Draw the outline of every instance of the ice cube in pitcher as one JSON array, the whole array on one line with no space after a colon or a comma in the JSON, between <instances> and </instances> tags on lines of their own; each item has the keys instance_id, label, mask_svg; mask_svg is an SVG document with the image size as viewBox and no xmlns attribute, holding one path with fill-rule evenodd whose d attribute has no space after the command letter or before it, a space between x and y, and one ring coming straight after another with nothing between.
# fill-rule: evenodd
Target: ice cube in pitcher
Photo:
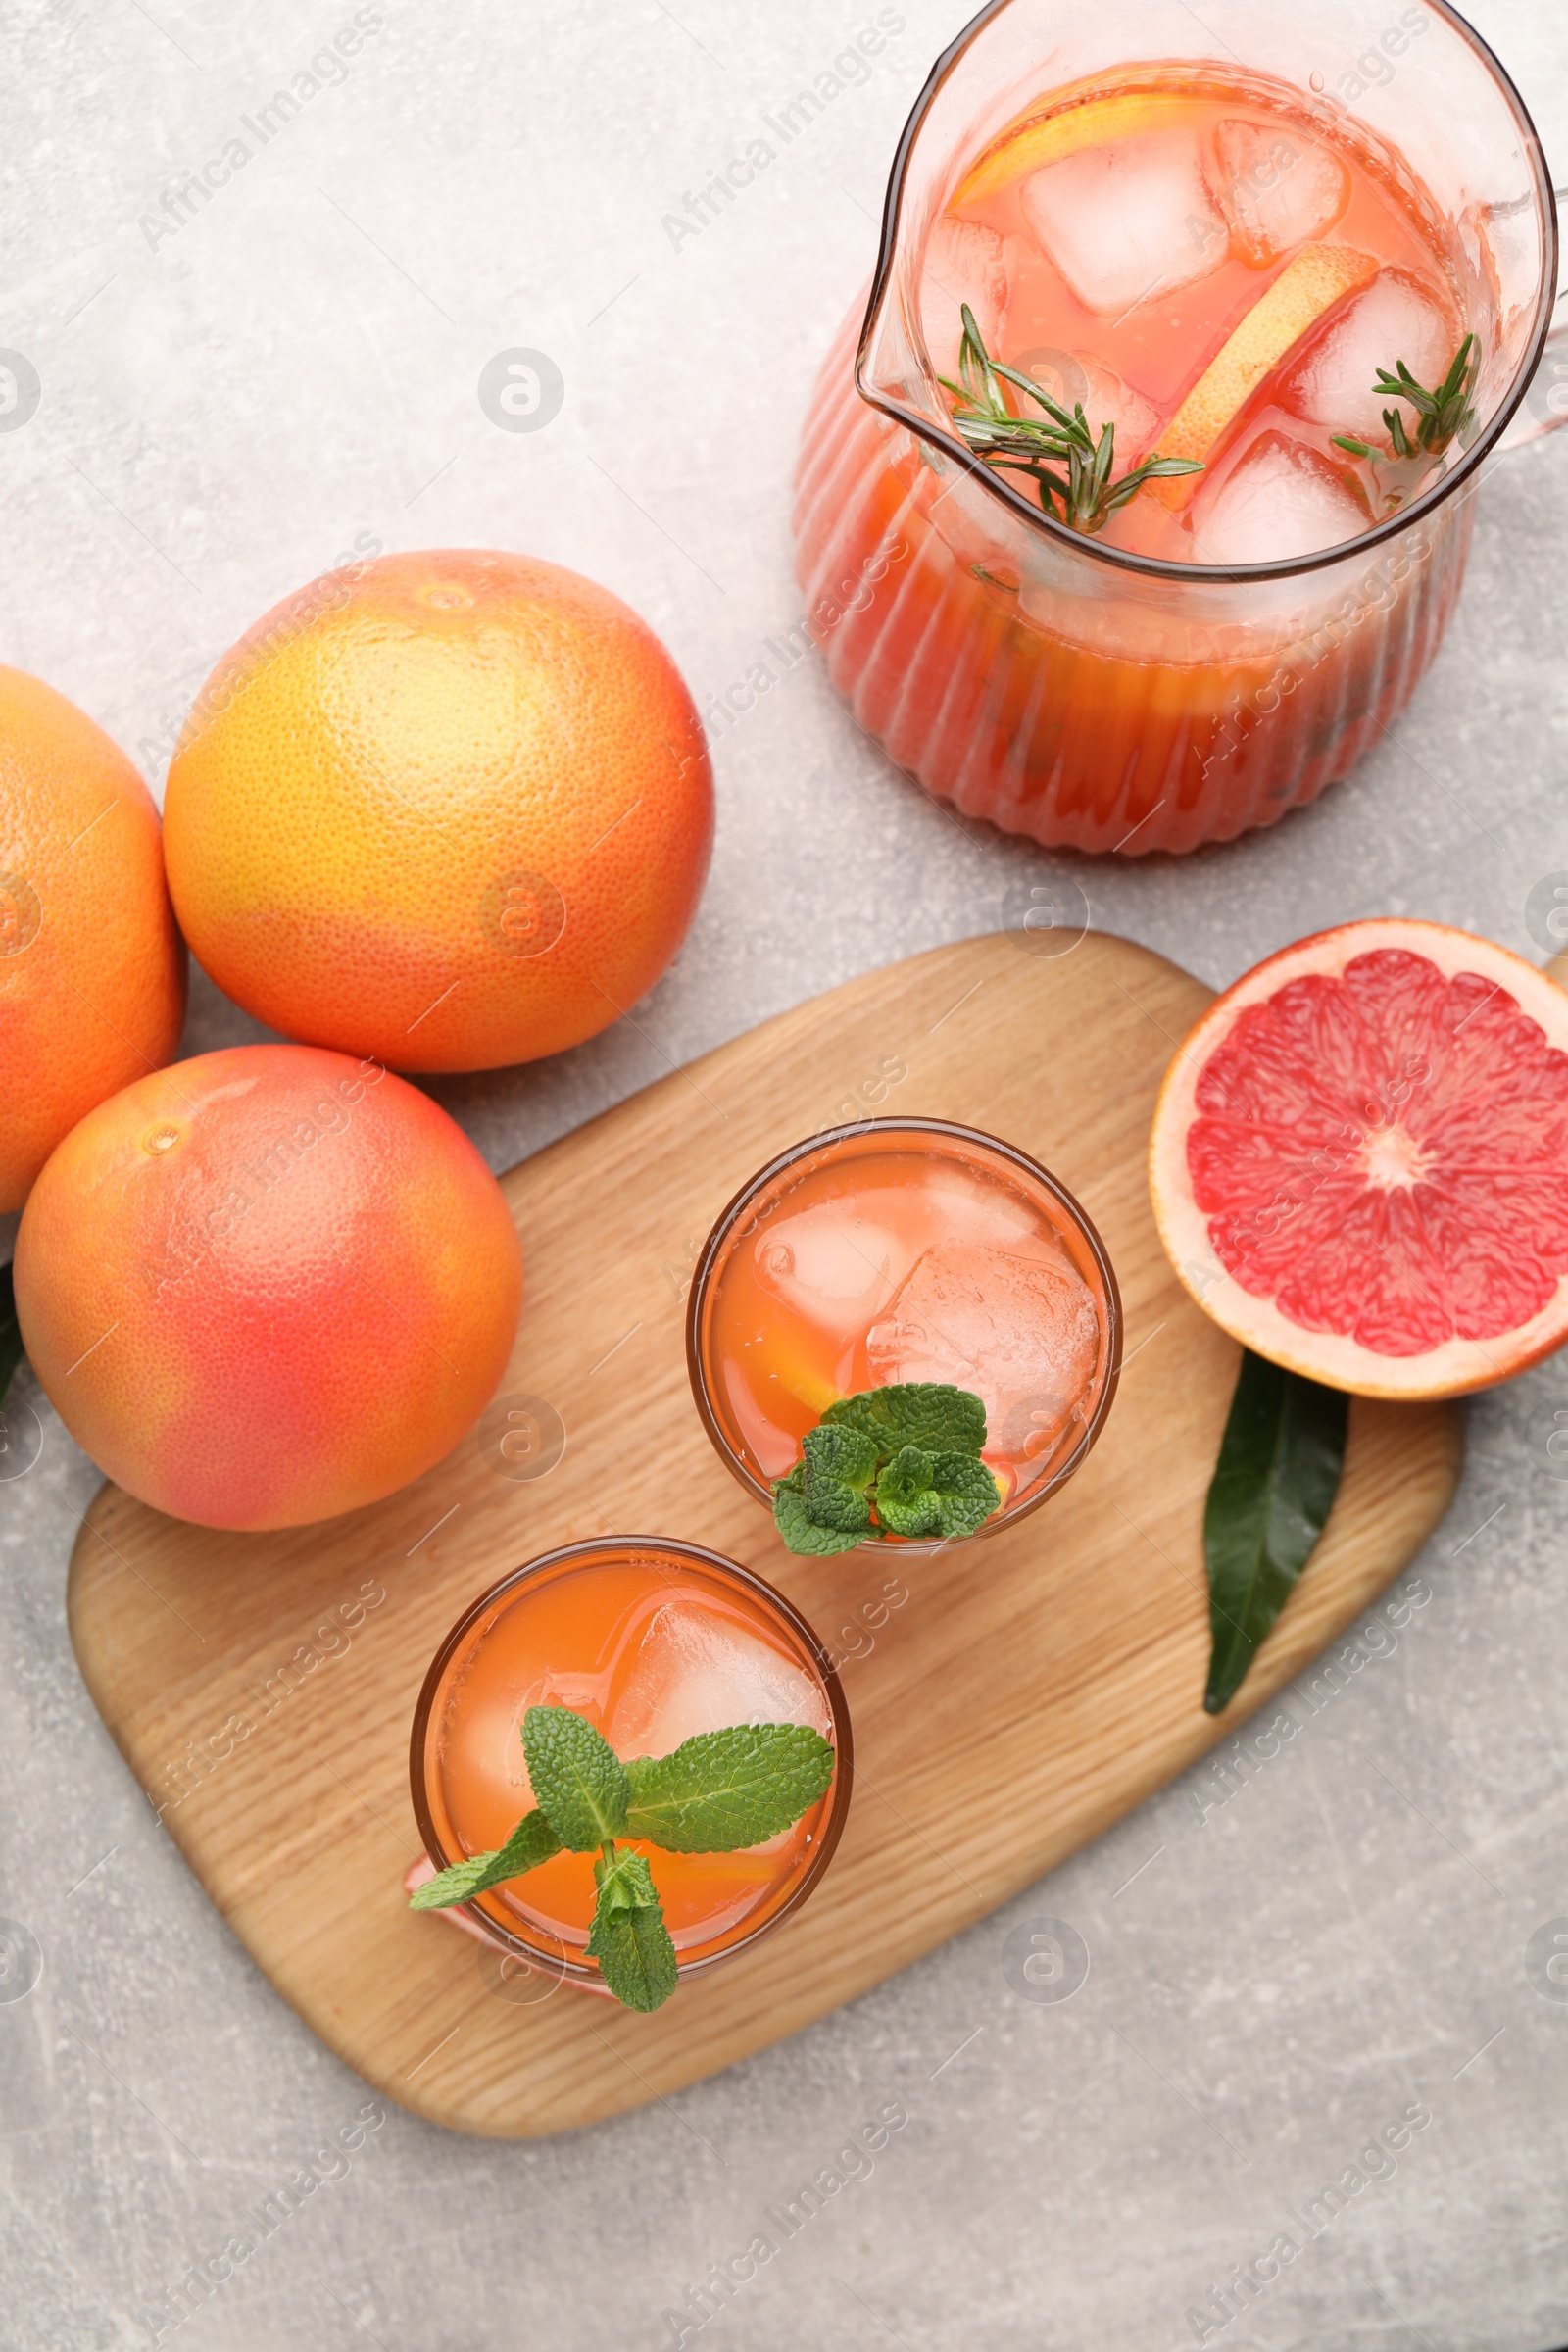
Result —
<instances>
[{"instance_id":1,"label":"ice cube in pitcher","mask_svg":"<svg viewBox=\"0 0 1568 2352\"><path fill-rule=\"evenodd\" d=\"M1301 244L1319 238L1344 215L1350 197L1350 173L1339 155L1322 141L1312 141L1298 124L1265 124L1234 119L1222 121L1215 129L1213 193L1230 224L1232 253L1250 267L1262 269Z\"/></svg>"},{"instance_id":2,"label":"ice cube in pitcher","mask_svg":"<svg viewBox=\"0 0 1568 2352\"><path fill-rule=\"evenodd\" d=\"M1365 528L1369 517L1366 504L1351 487L1348 463L1343 473L1317 451L1272 427L1259 434L1213 489L1201 493L1195 505L1193 523L1194 560L1204 564L1237 565L1277 561L1316 552L1349 540Z\"/></svg>"},{"instance_id":3,"label":"ice cube in pitcher","mask_svg":"<svg viewBox=\"0 0 1568 2352\"><path fill-rule=\"evenodd\" d=\"M1401 360L1420 385L1433 390L1445 376L1461 339L1452 311L1433 286L1398 269L1386 268L1324 325L1285 375L1281 403L1293 413L1335 432L1382 446L1389 439L1382 413L1390 406L1397 409L1413 438L1416 411L1374 390L1380 368L1395 374Z\"/></svg>"},{"instance_id":4,"label":"ice cube in pitcher","mask_svg":"<svg viewBox=\"0 0 1568 2352\"><path fill-rule=\"evenodd\" d=\"M1118 474L1130 468L1154 440L1161 420L1159 410L1105 363L1089 352L1027 355L1018 363L1021 369L1053 400L1070 415L1080 406L1091 433L1097 438L1107 425L1114 427L1115 464ZM1020 410L1027 413L1028 403L1020 400Z\"/></svg>"},{"instance_id":5,"label":"ice cube in pitcher","mask_svg":"<svg viewBox=\"0 0 1568 2352\"><path fill-rule=\"evenodd\" d=\"M969 306L990 357L999 356L1009 293L1004 237L990 225L950 216L939 219L926 245L919 296L921 323L932 367L939 375L957 381L963 306Z\"/></svg>"},{"instance_id":6,"label":"ice cube in pitcher","mask_svg":"<svg viewBox=\"0 0 1568 2352\"><path fill-rule=\"evenodd\" d=\"M1211 273L1227 257L1230 233L1204 182L1196 136L1182 130L1159 130L1089 148L1039 169L1023 185L1020 202L1030 226L1079 304L1098 315L1116 318L1156 295L1167 295Z\"/></svg>"}]
</instances>

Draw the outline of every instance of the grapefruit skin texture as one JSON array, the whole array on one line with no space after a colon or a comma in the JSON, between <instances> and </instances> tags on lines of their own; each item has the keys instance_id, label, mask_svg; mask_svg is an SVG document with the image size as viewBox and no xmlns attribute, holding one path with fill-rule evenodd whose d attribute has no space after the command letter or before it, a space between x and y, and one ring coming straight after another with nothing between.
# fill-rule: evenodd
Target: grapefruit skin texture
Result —
<instances>
[{"instance_id":1,"label":"grapefruit skin texture","mask_svg":"<svg viewBox=\"0 0 1568 2352\"><path fill-rule=\"evenodd\" d=\"M267 613L220 662L197 699L169 772L164 822L171 890L192 951L220 987L259 1019L292 1037L417 1071L470 1071L553 1054L603 1030L649 990L673 957L696 909L712 844L712 777L697 710L659 638L615 596L568 569L513 554L469 550L392 555L328 575Z\"/></svg>"},{"instance_id":2,"label":"grapefruit skin texture","mask_svg":"<svg viewBox=\"0 0 1568 2352\"><path fill-rule=\"evenodd\" d=\"M214 1052L138 1082L88 1113L53 1154L31 1192L19 1231L15 1263L17 1308L29 1360L70 1433L114 1481L156 1509L217 1528L252 1530L311 1523L378 1499L424 1474L466 1435L500 1383L515 1333L522 1292L521 1250L499 1186L463 1131L424 1095L378 1067L316 1049L270 1043Z\"/></svg>"},{"instance_id":3,"label":"grapefruit skin texture","mask_svg":"<svg viewBox=\"0 0 1568 2352\"><path fill-rule=\"evenodd\" d=\"M175 1051L185 1014L186 961L168 896L157 808L125 754L74 705L33 676L0 664L0 1214L21 1207L34 1179L55 1147L86 1111L133 1079L165 1064Z\"/></svg>"},{"instance_id":4,"label":"grapefruit skin texture","mask_svg":"<svg viewBox=\"0 0 1568 2352\"><path fill-rule=\"evenodd\" d=\"M1271 956L1214 1001L1176 1054L1163 1084L1151 1137L1151 1192L1163 1244L1191 1296L1234 1338L1274 1362L1350 1394L1409 1399L1448 1397L1486 1387L1530 1367L1568 1340L1568 995L1521 956L1439 923L1383 917L1322 932Z\"/></svg>"}]
</instances>

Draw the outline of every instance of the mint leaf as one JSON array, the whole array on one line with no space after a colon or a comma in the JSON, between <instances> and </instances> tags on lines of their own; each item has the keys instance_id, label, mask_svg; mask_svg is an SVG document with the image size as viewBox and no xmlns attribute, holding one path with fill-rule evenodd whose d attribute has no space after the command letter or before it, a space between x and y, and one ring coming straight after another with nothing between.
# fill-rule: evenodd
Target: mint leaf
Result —
<instances>
[{"instance_id":1,"label":"mint leaf","mask_svg":"<svg viewBox=\"0 0 1568 2352\"><path fill-rule=\"evenodd\" d=\"M15 1306L13 1265L9 1261L0 1271L0 1407L4 1404L13 1377L24 1354L24 1349Z\"/></svg>"},{"instance_id":2,"label":"mint leaf","mask_svg":"<svg viewBox=\"0 0 1568 2352\"><path fill-rule=\"evenodd\" d=\"M987 1430L985 1407L981 1397L946 1383L894 1384L835 1402L828 1408L824 1422L858 1429L873 1440L884 1461L908 1444L932 1452L958 1452L978 1456L986 1446Z\"/></svg>"},{"instance_id":3,"label":"mint leaf","mask_svg":"<svg viewBox=\"0 0 1568 2352\"><path fill-rule=\"evenodd\" d=\"M975 1533L1001 1503L1001 1493L989 1468L970 1453L957 1451L930 1452L908 1444L898 1452L879 1478L874 1498L879 1518L894 1534L907 1538L939 1538L947 1540Z\"/></svg>"},{"instance_id":4,"label":"mint leaf","mask_svg":"<svg viewBox=\"0 0 1568 2352\"><path fill-rule=\"evenodd\" d=\"M879 1448L871 1439L853 1427L832 1425L826 1422L808 1432L803 1441L803 1453L810 1479L843 1483L855 1489L863 1490L875 1475Z\"/></svg>"},{"instance_id":5,"label":"mint leaf","mask_svg":"<svg viewBox=\"0 0 1568 2352\"><path fill-rule=\"evenodd\" d=\"M1211 1656L1203 1708L1217 1715L1234 1696L1321 1535L1340 1483L1348 1425L1348 1396L1245 1351L1205 1508L1204 1548L1210 1597Z\"/></svg>"},{"instance_id":6,"label":"mint leaf","mask_svg":"<svg viewBox=\"0 0 1568 2352\"><path fill-rule=\"evenodd\" d=\"M945 1538L972 1533L1001 1503L1000 1490L979 1460L988 1433L983 1399L947 1383L895 1384L836 1401L803 1441L803 1462L774 1487L774 1524L791 1552L821 1556L847 1550L864 1538L939 1536ZM922 1467L910 1462L889 1486L888 1467L906 1449L922 1456ZM939 1478L931 1465L945 1464ZM968 1471L951 1466L966 1460ZM882 1508L885 1494L893 1509Z\"/></svg>"},{"instance_id":7,"label":"mint leaf","mask_svg":"<svg viewBox=\"0 0 1568 2352\"><path fill-rule=\"evenodd\" d=\"M820 1525L811 1515L807 1500L807 1472L804 1462L773 1487L773 1511L775 1526L788 1550L798 1555L826 1556L854 1549L871 1530L867 1527L858 1532L840 1531Z\"/></svg>"},{"instance_id":8,"label":"mint leaf","mask_svg":"<svg viewBox=\"0 0 1568 2352\"><path fill-rule=\"evenodd\" d=\"M805 1476L804 1494L807 1513L815 1525L843 1533L862 1534L871 1527L871 1510L866 1491L876 1474L879 1456L875 1443L855 1429L822 1425L807 1433L803 1443Z\"/></svg>"},{"instance_id":9,"label":"mint leaf","mask_svg":"<svg viewBox=\"0 0 1568 2352\"><path fill-rule=\"evenodd\" d=\"M675 1853L728 1852L760 1844L796 1823L830 1788L836 1761L833 1746L811 1727L785 1723L737 1727L694 1736L665 1757L629 1759L627 1769L631 1789L626 1832Z\"/></svg>"},{"instance_id":10,"label":"mint leaf","mask_svg":"<svg viewBox=\"0 0 1568 2352\"><path fill-rule=\"evenodd\" d=\"M563 1845L574 1851L592 1851L624 1830L628 1789L626 1771L606 1740L580 1713L561 1706L533 1706L525 1713L522 1736L529 1778L538 1806Z\"/></svg>"},{"instance_id":11,"label":"mint leaf","mask_svg":"<svg viewBox=\"0 0 1568 2352\"><path fill-rule=\"evenodd\" d=\"M622 1911L604 1917L597 1915L585 1949L589 1957L596 1959L607 1986L622 2005L645 2014L660 2008L677 1986L676 1955L659 1904L651 1907Z\"/></svg>"},{"instance_id":12,"label":"mint leaf","mask_svg":"<svg viewBox=\"0 0 1568 2352\"><path fill-rule=\"evenodd\" d=\"M596 1916L659 1906L659 1898L647 1858L628 1848L612 1845L596 1858L594 1868L596 1884L599 1889Z\"/></svg>"},{"instance_id":13,"label":"mint leaf","mask_svg":"<svg viewBox=\"0 0 1568 2352\"><path fill-rule=\"evenodd\" d=\"M877 1483L878 1511L884 1524L894 1533L906 1538L920 1538L935 1535L939 1505L933 1486L934 1457L914 1446L905 1446L893 1459Z\"/></svg>"},{"instance_id":14,"label":"mint leaf","mask_svg":"<svg viewBox=\"0 0 1568 2352\"><path fill-rule=\"evenodd\" d=\"M562 1850L562 1842L537 1807L520 1820L502 1848L472 1856L452 1865L414 1890L409 1907L417 1910L440 1908L465 1901L505 1881L520 1876Z\"/></svg>"},{"instance_id":15,"label":"mint leaf","mask_svg":"<svg viewBox=\"0 0 1568 2352\"><path fill-rule=\"evenodd\" d=\"M606 1986L625 2007L646 2014L660 2007L677 1987L676 1957L645 1857L612 1849L609 1858L602 1856L595 1864L600 1890L585 1953L598 1962Z\"/></svg>"}]
</instances>

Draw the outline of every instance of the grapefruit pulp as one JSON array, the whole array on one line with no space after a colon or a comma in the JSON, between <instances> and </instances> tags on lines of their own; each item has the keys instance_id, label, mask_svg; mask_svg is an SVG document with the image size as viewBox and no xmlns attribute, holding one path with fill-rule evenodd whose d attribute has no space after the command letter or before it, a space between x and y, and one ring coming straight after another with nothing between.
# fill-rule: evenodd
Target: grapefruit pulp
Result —
<instances>
[{"instance_id":1,"label":"grapefruit pulp","mask_svg":"<svg viewBox=\"0 0 1568 2352\"><path fill-rule=\"evenodd\" d=\"M1452 927L1389 917L1338 926L1277 953L1218 997L1180 1048L1163 1082L1151 1141L1151 1188L1160 1235L1180 1278L1213 1319L1257 1354L1348 1393L1405 1399L1447 1396L1491 1385L1535 1363L1568 1339L1568 994L1516 955Z\"/></svg>"}]
</instances>

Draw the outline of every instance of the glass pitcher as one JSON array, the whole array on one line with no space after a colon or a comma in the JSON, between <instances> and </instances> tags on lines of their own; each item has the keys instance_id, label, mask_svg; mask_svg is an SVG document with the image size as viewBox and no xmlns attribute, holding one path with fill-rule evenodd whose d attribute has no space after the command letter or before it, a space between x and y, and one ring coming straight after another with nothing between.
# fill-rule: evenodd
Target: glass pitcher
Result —
<instances>
[{"instance_id":1,"label":"glass pitcher","mask_svg":"<svg viewBox=\"0 0 1568 2352\"><path fill-rule=\"evenodd\" d=\"M1554 198L1537 134L1517 91L1475 31L1439 0L1212 0L1200 20L1181 0L1112 0L1094 10L1051 0L992 0L937 62L901 138L889 184L878 264L862 324L858 304L828 356L811 402L797 475L797 571L830 673L859 724L928 790L1008 831L1092 853L1180 852L1273 822L1344 774L1401 710L1435 654L1461 583L1484 459L1552 428L1568 414L1568 328L1552 329L1559 249ZM1454 229L1465 315L1481 345L1472 426L1405 508L1335 549L1289 560L1220 567L1142 557L1067 527L956 438L921 326L920 288L927 236L978 155L1048 93L1153 65L1163 81L1271 77L1318 123L1376 153L1402 155Z\"/></svg>"}]
</instances>

